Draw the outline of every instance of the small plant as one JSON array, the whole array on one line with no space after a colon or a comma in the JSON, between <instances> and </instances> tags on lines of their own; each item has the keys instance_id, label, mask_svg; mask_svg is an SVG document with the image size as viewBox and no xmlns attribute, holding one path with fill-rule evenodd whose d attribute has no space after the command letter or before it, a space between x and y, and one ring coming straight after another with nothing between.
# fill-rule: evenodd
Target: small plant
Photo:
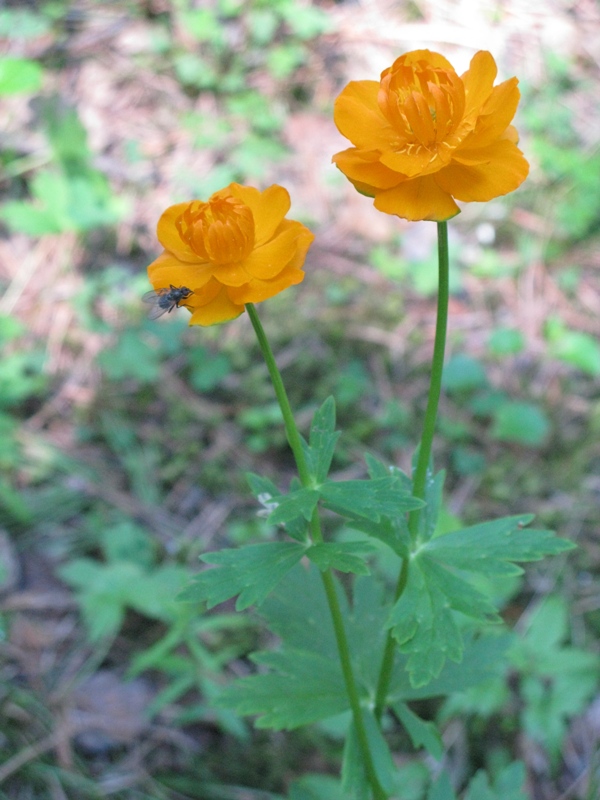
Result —
<instances>
[{"instance_id":1,"label":"small plant","mask_svg":"<svg viewBox=\"0 0 600 800\"><path fill-rule=\"evenodd\" d=\"M92 165L85 131L74 109L62 107L55 98L47 98L41 107L43 125L50 149L50 164L34 174L30 184L31 199L22 199L5 202L0 208L0 217L10 229L34 236L72 231L83 233L99 226L113 224L125 214L127 205L122 198L115 197L105 176Z\"/></svg>"},{"instance_id":2,"label":"small plant","mask_svg":"<svg viewBox=\"0 0 600 800\"><path fill-rule=\"evenodd\" d=\"M254 606L281 645L251 655L260 670L229 685L217 698L217 706L256 716L258 728L291 729L341 716L346 728L339 785L323 779L303 778L290 787L289 799L345 797L355 800L454 800L456 789L440 763L430 776L421 772L412 786L394 760L387 733L402 729L415 748L424 747L438 762L444 753L439 729L408 706L412 700L446 696L473 688L497 675L513 639L493 629L500 621L501 600L494 586L521 574L520 564L569 550L573 545L548 531L530 527L534 515L521 514L464 527L443 510L444 473L434 472L431 453L442 381L449 298L448 220L459 212L457 201L486 201L515 190L527 176L528 164L516 145L517 133L510 124L519 100L516 77L493 88L497 68L489 52L476 53L466 74L458 76L444 56L424 50L405 54L383 73L380 81L352 82L335 103L335 123L354 146L334 156L336 164L362 194L372 197L378 210L414 221L436 221L438 236L438 313L428 401L422 434L410 474L367 453L363 459L367 477L335 480L330 475L338 441L335 399L329 396L315 411L307 438L300 435L276 361L254 305L304 280L303 261L314 236L301 223L286 219L290 204L286 190L276 185L262 191L233 183L209 197L169 207L158 222L158 237L165 250L147 269L155 292L178 289L192 325L220 324L247 312L260 346L280 409L276 416L255 408L252 425L260 431L280 415L298 473L285 488L270 478L250 473L247 480L263 514L279 533L276 539L202 555L208 565L180 595L183 600L209 609L235 597L238 612ZM492 777L479 771L464 790L464 800L525 800L523 766L513 762ZM533 410L504 403L495 418L496 436L525 442L535 420ZM475 361L467 369L449 366L445 382L457 391L486 388L485 370ZM355 375L339 382L341 391L363 391L365 381Z\"/></svg>"}]
</instances>

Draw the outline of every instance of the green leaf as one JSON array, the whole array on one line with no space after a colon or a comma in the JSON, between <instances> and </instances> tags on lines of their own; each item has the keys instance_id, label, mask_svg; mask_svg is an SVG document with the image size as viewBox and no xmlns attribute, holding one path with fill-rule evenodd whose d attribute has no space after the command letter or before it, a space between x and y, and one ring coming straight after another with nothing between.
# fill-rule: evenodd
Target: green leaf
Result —
<instances>
[{"instance_id":1,"label":"green leaf","mask_svg":"<svg viewBox=\"0 0 600 800\"><path fill-rule=\"evenodd\" d=\"M333 397L329 397L316 412L313 419L310 432L309 445L311 472L316 483L321 484L326 480L331 464L335 448L340 432L335 432L336 416L335 401Z\"/></svg>"},{"instance_id":2,"label":"green leaf","mask_svg":"<svg viewBox=\"0 0 600 800\"><path fill-rule=\"evenodd\" d=\"M275 498L273 502L277 504L276 507L269 517L270 524L284 524L292 521L301 516L307 521L310 521L314 510L319 500L319 492L312 489L303 488L292 492L287 495L281 495Z\"/></svg>"},{"instance_id":3,"label":"green leaf","mask_svg":"<svg viewBox=\"0 0 600 800\"><path fill-rule=\"evenodd\" d=\"M351 723L345 739L341 776L342 780L342 786L346 797L351 797L355 800L369 800L371 793L369 784L360 748L358 744L355 726Z\"/></svg>"},{"instance_id":4,"label":"green leaf","mask_svg":"<svg viewBox=\"0 0 600 800\"><path fill-rule=\"evenodd\" d=\"M408 654L407 667L412 685L416 687L425 685L439 675L447 657L458 663L462 656L462 637L451 611L458 611L477 620L498 620L496 608L492 600L473 587L457 570L504 577L517 574L523 570L512 562L539 560L545 556L571 549L572 543L556 538L551 531L521 530L532 518L529 514L488 522L436 537L419 547L410 563L406 588L391 612L390 622L401 652Z\"/></svg>"},{"instance_id":5,"label":"green leaf","mask_svg":"<svg viewBox=\"0 0 600 800\"><path fill-rule=\"evenodd\" d=\"M288 800L348 800L347 796L344 791L339 781L333 777L321 775L306 775L291 784Z\"/></svg>"},{"instance_id":6,"label":"green leaf","mask_svg":"<svg viewBox=\"0 0 600 800\"><path fill-rule=\"evenodd\" d=\"M396 475L372 480L355 480L336 482L327 482L321 485L319 489L324 506L344 516L364 518L378 522L382 516L397 517L410 510L422 507L423 502L411 496L401 486Z\"/></svg>"},{"instance_id":7,"label":"green leaf","mask_svg":"<svg viewBox=\"0 0 600 800\"><path fill-rule=\"evenodd\" d=\"M95 581L98 574L101 569L100 563L88 558L82 558L70 561L58 568L58 573L60 578L71 586L77 589L81 589L91 585Z\"/></svg>"},{"instance_id":8,"label":"green leaf","mask_svg":"<svg viewBox=\"0 0 600 800\"><path fill-rule=\"evenodd\" d=\"M312 5L302 6L296 3L290 3L282 6L281 12L286 22L290 28L293 34L304 40L318 36L330 30L332 26L332 17L322 9Z\"/></svg>"},{"instance_id":9,"label":"green leaf","mask_svg":"<svg viewBox=\"0 0 600 800\"><path fill-rule=\"evenodd\" d=\"M422 563L423 567L427 572L431 581L435 583L445 596L451 608L477 620L484 622L499 622L501 619L491 599L476 589L468 582L447 569L434 560L424 557Z\"/></svg>"},{"instance_id":10,"label":"green leaf","mask_svg":"<svg viewBox=\"0 0 600 800\"><path fill-rule=\"evenodd\" d=\"M445 471L440 471L434 476L431 469L428 468L426 479L425 492L425 507L420 515L419 522L419 540L429 540L437 533L439 516L443 508L443 491L445 479Z\"/></svg>"},{"instance_id":11,"label":"green leaf","mask_svg":"<svg viewBox=\"0 0 600 800\"><path fill-rule=\"evenodd\" d=\"M101 225L111 224L119 219L126 210L126 202L112 193L105 177L77 159L69 161L72 155L68 149L69 142L61 140L56 146L65 149L64 153L57 152L57 156L65 159L61 169L48 168L35 174L31 182L31 191L35 201L17 201L4 204L1 210L1 216L11 228L32 235L40 235L65 231L85 231ZM77 171L75 175L70 173L75 164Z\"/></svg>"},{"instance_id":12,"label":"green leaf","mask_svg":"<svg viewBox=\"0 0 600 800\"><path fill-rule=\"evenodd\" d=\"M393 476L398 479L400 487L407 493L410 494L412 490L412 479L395 465L388 465L368 453L365 453L365 461L367 465L368 474L371 479L382 478Z\"/></svg>"},{"instance_id":13,"label":"green leaf","mask_svg":"<svg viewBox=\"0 0 600 800\"><path fill-rule=\"evenodd\" d=\"M531 612L527 616L528 627L510 652L510 664L520 672L521 693L525 702L521 717L522 726L530 737L542 743L556 757L560 752L568 719L586 707L597 688L597 677L600 664L599 655L562 644L568 637L570 611L565 601L557 596L549 596Z\"/></svg>"},{"instance_id":14,"label":"green leaf","mask_svg":"<svg viewBox=\"0 0 600 800\"><path fill-rule=\"evenodd\" d=\"M398 703L394 705L394 710L408 733L415 748L422 746L437 760L441 759L444 752L444 748L439 731L433 722L426 722L422 720L404 703Z\"/></svg>"},{"instance_id":15,"label":"green leaf","mask_svg":"<svg viewBox=\"0 0 600 800\"><path fill-rule=\"evenodd\" d=\"M246 473L246 478L253 494L266 509L273 510L270 506L272 499L281 495L280 491L272 481L264 477L254 473Z\"/></svg>"},{"instance_id":16,"label":"green leaf","mask_svg":"<svg viewBox=\"0 0 600 800\"><path fill-rule=\"evenodd\" d=\"M154 565L156 556L156 542L145 529L128 520L116 523L112 526L104 528L101 535L101 545L104 556L108 562L129 561L148 569Z\"/></svg>"},{"instance_id":17,"label":"green leaf","mask_svg":"<svg viewBox=\"0 0 600 800\"><path fill-rule=\"evenodd\" d=\"M364 560L375 551L375 547L367 542L333 542L314 545L305 552L307 556L322 572L330 568L362 575L367 575L370 571Z\"/></svg>"},{"instance_id":18,"label":"green leaf","mask_svg":"<svg viewBox=\"0 0 600 800\"><path fill-rule=\"evenodd\" d=\"M485 370L481 362L465 354L459 354L450 358L444 367L442 380L444 388L449 392L471 391L487 386L488 382Z\"/></svg>"},{"instance_id":19,"label":"green leaf","mask_svg":"<svg viewBox=\"0 0 600 800\"><path fill-rule=\"evenodd\" d=\"M487 345L490 352L496 356L503 356L514 355L522 352L525 346L525 340L522 332L518 329L504 327L500 327L493 330L488 340Z\"/></svg>"},{"instance_id":20,"label":"green leaf","mask_svg":"<svg viewBox=\"0 0 600 800\"><path fill-rule=\"evenodd\" d=\"M207 563L217 565L215 569L206 570L196 577L190 586L181 593L180 599L193 602L206 602L208 609L238 594L236 609L241 610L255 604L260 604L297 562L302 558L307 549L302 545L292 542L268 542L207 554L200 558Z\"/></svg>"},{"instance_id":21,"label":"green leaf","mask_svg":"<svg viewBox=\"0 0 600 800\"><path fill-rule=\"evenodd\" d=\"M519 762L513 762L500 773L492 788L488 775L482 770L478 771L470 783L464 800L529 800L523 790L526 776L523 764Z\"/></svg>"},{"instance_id":22,"label":"green leaf","mask_svg":"<svg viewBox=\"0 0 600 800\"><path fill-rule=\"evenodd\" d=\"M32 94L36 92L41 88L43 73L40 65L36 62L31 60L11 57L2 57L0 60L0 95L24 94L28 93Z\"/></svg>"},{"instance_id":23,"label":"green leaf","mask_svg":"<svg viewBox=\"0 0 600 800\"><path fill-rule=\"evenodd\" d=\"M415 687L411 685L410 677L406 669L406 656L400 656L394 671L388 701L392 703L399 699L409 701L454 694L479 685L503 673L505 669L507 651L514 642L514 635L505 633L500 635L490 634L474 638L472 634L466 634L463 645L464 649L462 661L458 663L447 661L440 675L425 686Z\"/></svg>"},{"instance_id":24,"label":"green leaf","mask_svg":"<svg viewBox=\"0 0 600 800\"><path fill-rule=\"evenodd\" d=\"M351 527L383 542L387 545L396 553L402 557L408 556L410 543L410 538L406 516L402 513L390 516L383 516L377 521L363 518L353 519L351 523ZM373 480L393 478L401 491L410 497L412 490L412 481L408 476L396 467L387 465L367 453L365 457L369 476Z\"/></svg>"},{"instance_id":25,"label":"green leaf","mask_svg":"<svg viewBox=\"0 0 600 800\"><path fill-rule=\"evenodd\" d=\"M260 615L266 619L269 628L282 640L284 648L309 651L337 661L337 646L322 581L322 576L316 567L309 565L308 569L301 565L296 565L288 574L285 579L267 599L259 609ZM345 594L338 585L338 597L343 615L348 616L348 602Z\"/></svg>"},{"instance_id":26,"label":"green leaf","mask_svg":"<svg viewBox=\"0 0 600 800\"><path fill-rule=\"evenodd\" d=\"M516 402L504 402L494 413L494 421L491 433L494 438L503 441L513 442L534 447L542 446L548 438L550 431L550 422L544 411L534 403Z\"/></svg>"},{"instance_id":27,"label":"green leaf","mask_svg":"<svg viewBox=\"0 0 600 800\"><path fill-rule=\"evenodd\" d=\"M40 236L57 233L64 229L63 225L57 220L55 212L49 209L36 207L25 201L10 201L0 206L0 217L11 230L20 232L30 236Z\"/></svg>"},{"instance_id":28,"label":"green leaf","mask_svg":"<svg viewBox=\"0 0 600 800\"><path fill-rule=\"evenodd\" d=\"M75 173L86 170L91 156L91 152L87 142L87 133L74 107L69 107L60 101L54 96L47 96L42 99L40 109L45 130L56 158L63 166L70 170L75 165Z\"/></svg>"},{"instance_id":29,"label":"green leaf","mask_svg":"<svg viewBox=\"0 0 600 800\"><path fill-rule=\"evenodd\" d=\"M388 745L374 716L373 712L369 709L365 708L362 713L374 769L378 780L381 786L388 795L396 795L396 791L402 787L397 787L397 770ZM342 771L342 778L343 786L349 796L363 797L367 783L363 759L354 722L351 722L345 744Z\"/></svg>"},{"instance_id":30,"label":"green leaf","mask_svg":"<svg viewBox=\"0 0 600 800\"><path fill-rule=\"evenodd\" d=\"M453 790L450 779L445 769L431 786L427 796L427 800L456 800L456 795Z\"/></svg>"},{"instance_id":31,"label":"green leaf","mask_svg":"<svg viewBox=\"0 0 600 800\"><path fill-rule=\"evenodd\" d=\"M189 578L189 572L185 567L175 564L165 564L142 576L136 584L130 586L131 590L126 596L127 605L145 616L167 622L176 621L181 614L181 607L175 597L182 589Z\"/></svg>"},{"instance_id":32,"label":"green leaf","mask_svg":"<svg viewBox=\"0 0 600 800\"><path fill-rule=\"evenodd\" d=\"M206 90L217 85L219 79L218 74L209 60L201 57L195 53L187 52L175 54L173 61L173 66L177 77L179 81L183 86Z\"/></svg>"},{"instance_id":33,"label":"green leaf","mask_svg":"<svg viewBox=\"0 0 600 800\"><path fill-rule=\"evenodd\" d=\"M498 776L495 782L495 788L497 795L497 800L528 800L526 792L524 790L526 779L526 770L523 762L517 761L506 766ZM474 793L472 800L477 800Z\"/></svg>"},{"instance_id":34,"label":"green leaf","mask_svg":"<svg viewBox=\"0 0 600 800\"><path fill-rule=\"evenodd\" d=\"M10 406L22 402L28 397L42 394L46 388L48 379L44 372L44 354L33 349L4 353L0 363L0 407Z\"/></svg>"},{"instance_id":35,"label":"green leaf","mask_svg":"<svg viewBox=\"0 0 600 800\"><path fill-rule=\"evenodd\" d=\"M203 348L195 348L190 352L191 368L189 380L192 386L200 392L206 392L211 390L218 386L221 382L231 371L231 363L225 354L212 354Z\"/></svg>"},{"instance_id":36,"label":"green leaf","mask_svg":"<svg viewBox=\"0 0 600 800\"><path fill-rule=\"evenodd\" d=\"M446 534L433 539L425 545L424 551L439 561L463 569L484 574L509 576L521 573L522 569L511 563L517 561L527 562L540 560L546 556L557 554L572 549L576 546L567 540L556 537L552 531L529 529L524 528L533 520L533 515L521 515L485 522Z\"/></svg>"},{"instance_id":37,"label":"green leaf","mask_svg":"<svg viewBox=\"0 0 600 800\"><path fill-rule=\"evenodd\" d=\"M292 728L347 711L349 706L338 657L335 637L320 573L313 565L308 568L297 564L263 604L259 612L266 620L270 628L282 641L281 650L275 653L258 653L252 659L271 668L271 673L242 679L225 690L220 701L222 705L235 708L238 713L259 714L261 726L271 725L277 728ZM336 582L336 589L343 616L348 617L347 601L343 591ZM386 633L380 625L378 633Z\"/></svg>"},{"instance_id":38,"label":"green leaf","mask_svg":"<svg viewBox=\"0 0 600 800\"><path fill-rule=\"evenodd\" d=\"M247 473L246 477L250 485L252 493L263 507L268 514L273 513L283 501L284 497L274 483L268 479L252 473ZM286 533L291 537L302 543L306 543L308 527L307 520L303 515L300 515L286 520L284 524ZM283 511L285 514L285 505Z\"/></svg>"},{"instance_id":39,"label":"green leaf","mask_svg":"<svg viewBox=\"0 0 600 800\"><path fill-rule=\"evenodd\" d=\"M95 641L105 636L115 635L121 626L126 608L132 594L140 584L144 576L142 568L129 562L119 562L112 564L104 564L87 559L76 559L60 568L59 574L62 579L78 589L78 597L91 641Z\"/></svg>"},{"instance_id":40,"label":"green leaf","mask_svg":"<svg viewBox=\"0 0 600 800\"><path fill-rule=\"evenodd\" d=\"M275 80L280 81L288 77L300 66L306 61L307 55L306 48L301 44L286 44L284 45L274 45L267 50L266 62L269 72Z\"/></svg>"},{"instance_id":41,"label":"green leaf","mask_svg":"<svg viewBox=\"0 0 600 800\"><path fill-rule=\"evenodd\" d=\"M394 519L388 517L384 517L378 522L364 519L360 520L354 519L349 522L349 526L353 529L364 533L383 542L394 552L401 557L408 557L410 546L410 536L406 519L401 517Z\"/></svg>"},{"instance_id":42,"label":"green leaf","mask_svg":"<svg viewBox=\"0 0 600 800\"><path fill-rule=\"evenodd\" d=\"M284 652L254 654L253 660L272 669L271 674L255 675L238 681L224 690L218 700L219 705L234 709L238 714L258 715L256 726L260 728L293 729L341 713L349 707L342 674L337 659L299 650L289 649Z\"/></svg>"},{"instance_id":43,"label":"green leaf","mask_svg":"<svg viewBox=\"0 0 600 800\"><path fill-rule=\"evenodd\" d=\"M440 673L447 657L457 662L462 658L462 638L451 611L451 607L447 597L437 583L437 576L430 571L428 561L421 556L417 556L410 564L407 583L404 592L393 608L390 617L390 622L401 652L408 654L406 667L410 675L411 684L416 687L425 685Z\"/></svg>"},{"instance_id":44,"label":"green leaf","mask_svg":"<svg viewBox=\"0 0 600 800\"><path fill-rule=\"evenodd\" d=\"M125 330L120 335L114 346L103 351L99 355L97 360L108 378L115 381L127 379L135 379L145 383L156 381L160 373L160 356L152 342L147 341L139 336L139 332L134 330Z\"/></svg>"},{"instance_id":45,"label":"green leaf","mask_svg":"<svg viewBox=\"0 0 600 800\"><path fill-rule=\"evenodd\" d=\"M596 338L585 332L569 330L560 319L555 317L549 320L546 327L546 333L548 340L550 354L556 358L570 364L592 376L600 375L600 345Z\"/></svg>"}]
</instances>

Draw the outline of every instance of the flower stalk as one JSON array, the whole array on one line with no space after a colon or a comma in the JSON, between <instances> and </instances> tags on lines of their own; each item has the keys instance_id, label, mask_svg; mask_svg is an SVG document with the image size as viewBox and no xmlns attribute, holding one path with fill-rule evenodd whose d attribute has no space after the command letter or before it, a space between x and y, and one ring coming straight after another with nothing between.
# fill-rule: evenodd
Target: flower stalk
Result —
<instances>
[{"instance_id":1,"label":"flower stalk","mask_svg":"<svg viewBox=\"0 0 600 800\"><path fill-rule=\"evenodd\" d=\"M372 789L374 800L387 800L388 796L379 783L375 769L360 704L360 698L352 665L349 647L340 606L331 569L320 573L332 621L343 675L366 773ZM301 482L304 488L312 488L314 483L307 464L299 434L284 385L271 348L253 303L248 303L246 307L267 367L283 417L287 440L293 453ZM312 541L320 544L323 540L317 508L314 510L310 524Z\"/></svg>"},{"instance_id":2,"label":"flower stalk","mask_svg":"<svg viewBox=\"0 0 600 800\"><path fill-rule=\"evenodd\" d=\"M447 222L438 222L437 226L438 236L438 293L434 349L432 359L429 392L416 468L413 477L413 495L421 500L425 500L428 472L441 390L448 319L449 289L449 258ZM395 643L391 630L389 630L384 650L376 694L375 707L376 718L380 721L384 711L393 669L395 649ZM404 558L394 593L394 604L398 601L407 584L409 569L409 558ZM409 513L408 525L413 545L418 538L421 509L416 509Z\"/></svg>"}]
</instances>

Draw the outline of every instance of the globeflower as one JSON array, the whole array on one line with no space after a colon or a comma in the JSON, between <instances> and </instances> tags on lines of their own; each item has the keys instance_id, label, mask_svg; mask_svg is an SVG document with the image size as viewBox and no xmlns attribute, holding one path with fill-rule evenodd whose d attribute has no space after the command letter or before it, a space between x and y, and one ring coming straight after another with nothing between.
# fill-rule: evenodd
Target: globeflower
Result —
<instances>
[{"instance_id":1,"label":"globeflower","mask_svg":"<svg viewBox=\"0 0 600 800\"><path fill-rule=\"evenodd\" d=\"M244 311L245 304L260 302L304 280L303 264L314 235L300 222L284 219L290 207L290 197L285 188L274 184L262 192L254 188L233 183L213 194L208 201L195 200L171 206L161 215L157 228L157 236L165 251L148 267L148 276L156 294L168 298L178 296L177 306L186 307L191 313L190 325L211 325L235 318Z\"/></svg>"},{"instance_id":2,"label":"globeflower","mask_svg":"<svg viewBox=\"0 0 600 800\"><path fill-rule=\"evenodd\" d=\"M488 51L476 52L466 73L460 77L444 57L428 50L415 50L400 57L382 73L380 81L354 81L348 84L336 100L333 117L339 130L354 146L333 156L333 160L360 193L373 197L376 209L410 220L445 221L461 211L455 201L487 201L515 190L528 175L529 165L517 146L518 134L511 124L520 96L515 77L493 86L498 67Z\"/></svg>"}]
</instances>

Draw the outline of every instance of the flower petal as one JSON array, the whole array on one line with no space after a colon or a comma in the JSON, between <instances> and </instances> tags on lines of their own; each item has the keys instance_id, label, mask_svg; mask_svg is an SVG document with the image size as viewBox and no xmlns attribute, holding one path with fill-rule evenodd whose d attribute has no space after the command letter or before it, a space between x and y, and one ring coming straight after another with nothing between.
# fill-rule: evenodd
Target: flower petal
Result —
<instances>
[{"instance_id":1,"label":"flower petal","mask_svg":"<svg viewBox=\"0 0 600 800\"><path fill-rule=\"evenodd\" d=\"M226 286L240 286L248 282L252 277L245 268L244 264L238 263L221 265L213 265L212 269L213 275L220 283Z\"/></svg>"},{"instance_id":2,"label":"flower petal","mask_svg":"<svg viewBox=\"0 0 600 800\"><path fill-rule=\"evenodd\" d=\"M382 154L380 160L383 165L396 172L401 174L402 177L413 177L420 174L427 174L440 168L439 163L436 167L437 157L437 153L420 146L418 150L393 152L389 151Z\"/></svg>"},{"instance_id":3,"label":"flower petal","mask_svg":"<svg viewBox=\"0 0 600 800\"><path fill-rule=\"evenodd\" d=\"M349 180L369 185L375 189L386 189L396 185L403 179L402 175L379 162L380 155L379 151L368 151L350 148L335 155L332 160ZM374 191L369 194L374 195Z\"/></svg>"},{"instance_id":4,"label":"flower petal","mask_svg":"<svg viewBox=\"0 0 600 800\"><path fill-rule=\"evenodd\" d=\"M454 69L450 63L445 57L438 53L427 49L409 51L409 52L397 58L391 68L384 70L382 77L389 71L393 71L400 66L405 65L413 65L423 61L433 68L454 71Z\"/></svg>"},{"instance_id":5,"label":"flower petal","mask_svg":"<svg viewBox=\"0 0 600 800\"><path fill-rule=\"evenodd\" d=\"M395 135L393 129L381 111L377 101L377 96L379 89L379 83L375 81L353 81L348 84L335 101L334 108L334 121L340 133L352 142L355 146L370 149L386 149L390 147Z\"/></svg>"},{"instance_id":6,"label":"flower petal","mask_svg":"<svg viewBox=\"0 0 600 800\"><path fill-rule=\"evenodd\" d=\"M501 138L510 141L515 144L515 145L519 143L519 135L517 129L513 125L509 125L504 132Z\"/></svg>"},{"instance_id":7,"label":"flower petal","mask_svg":"<svg viewBox=\"0 0 600 800\"><path fill-rule=\"evenodd\" d=\"M157 259L148 266L148 277L155 290L171 286L184 286L194 290L205 285L212 278L212 268L208 263L200 264L201 263L191 264L182 262L169 252L164 251Z\"/></svg>"},{"instance_id":8,"label":"flower petal","mask_svg":"<svg viewBox=\"0 0 600 800\"><path fill-rule=\"evenodd\" d=\"M238 317L244 310L244 306L233 302L230 298L225 288L217 284L217 293L209 300L203 304L194 306L189 325L197 325L208 326L225 322Z\"/></svg>"},{"instance_id":9,"label":"flower petal","mask_svg":"<svg viewBox=\"0 0 600 800\"><path fill-rule=\"evenodd\" d=\"M302 226L302 230L299 234L296 240L296 252L288 263L286 270L293 268L295 270L300 270L304 264L307 252L315 237L313 233L309 229Z\"/></svg>"},{"instance_id":10,"label":"flower petal","mask_svg":"<svg viewBox=\"0 0 600 800\"><path fill-rule=\"evenodd\" d=\"M305 229L302 223L285 220L281 225L275 237L269 242L261 247L256 248L245 260L243 265L245 270L254 278L261 280L269 280L278 275L286 266L296 253L297 243L298 238Z\"/></svg>"},{"instance_id":11,"label":"flower petal","mask_svg":"<svg viewBox=\"0 0 600 800\"><path fill-rule=\"evenodd\" d=\"M497 67L493 56L487 51L478 51L471 60L469 69L461 77L465 87L465 116L468 117L478 112L490 96L497 73Z\"/></svg>"},{"instance_id":12,"label":"flower petal","mask_svg":"<svg viewBox=\"0 0 600 800\"><path fill-rule=\"evenodd\" d=\"M492 93L485 104L477 121L473 133L463 141L463 146L474 148L482 147L497 140L509 126L516 112L520 96L517 78L512 78L502 83L493 89Z\"/></svg>"},{"instance_id":13,"label":"flower petal","mask_svg":"<svg viewBox=\"0 0 600 800\"><path fill-rule=\"evenodd\" d=\"M428 176L407 181L391 189L377 193L374 204L377 209L389 214L393 214L412 221L424 220L443 221L455 216L460 210L449 193L438 186L436 182L437 176Z\"/></svg>"},{"instance_id":14,"label":"flower petal","mask_svg":"<svg viewBox=\"0 0 600 800\"><path fill-rule=\"evenodd\" d=\"M190 263L198 262L199 258L189 245L181 239L175 223L177 219L190 204L189 202L174 205L167 208L161 216L157 225L157 236L162 246L168 251L174 254L182 261Z\"/></svg>"},{"instance_id":15,"label":"flower petal","mask_svg":"<svg viewBox=\"0 0 600 800\"><path fill-rule=\"evenodd\" d=\"M513 191L525 180L529 171L529 166L521 151L508 139L502 139L478 151L466 151L460 155L469 160L468 164L456 161L436 174L435 180L444 191L451 192L456 199L467 202L475 201L484 202Z\"/></svg>"},{"instance_id":16,"label":"flower petal","mask_svg":"<svg viewBox=\"0 0 600 800\"><path fill-rule=\"evenodd\" d=\"M269 298L277 294L292 285L300 284L306 275L302 270L291 267L286 267L278 276L273 279L267 281L253 280L244 286L237 288L231 288L227 290L231 300L235 303L257 303Z\"/></svg>"},{"instance_id":17,"label":"flower petal","mask_svg":"<svg viewBox=\"0 0 600 800\"><path fill-rule=\"evenodd\" d=\"M255 224L255 245L258 246L269 240L290 209L291 203L289 194L285 188L276 184L269 187L262 192L252 187L247 187L233 182L229 187L221 191L226 192L244 202L252 211Z\"/></svg>"}]
</instances>

